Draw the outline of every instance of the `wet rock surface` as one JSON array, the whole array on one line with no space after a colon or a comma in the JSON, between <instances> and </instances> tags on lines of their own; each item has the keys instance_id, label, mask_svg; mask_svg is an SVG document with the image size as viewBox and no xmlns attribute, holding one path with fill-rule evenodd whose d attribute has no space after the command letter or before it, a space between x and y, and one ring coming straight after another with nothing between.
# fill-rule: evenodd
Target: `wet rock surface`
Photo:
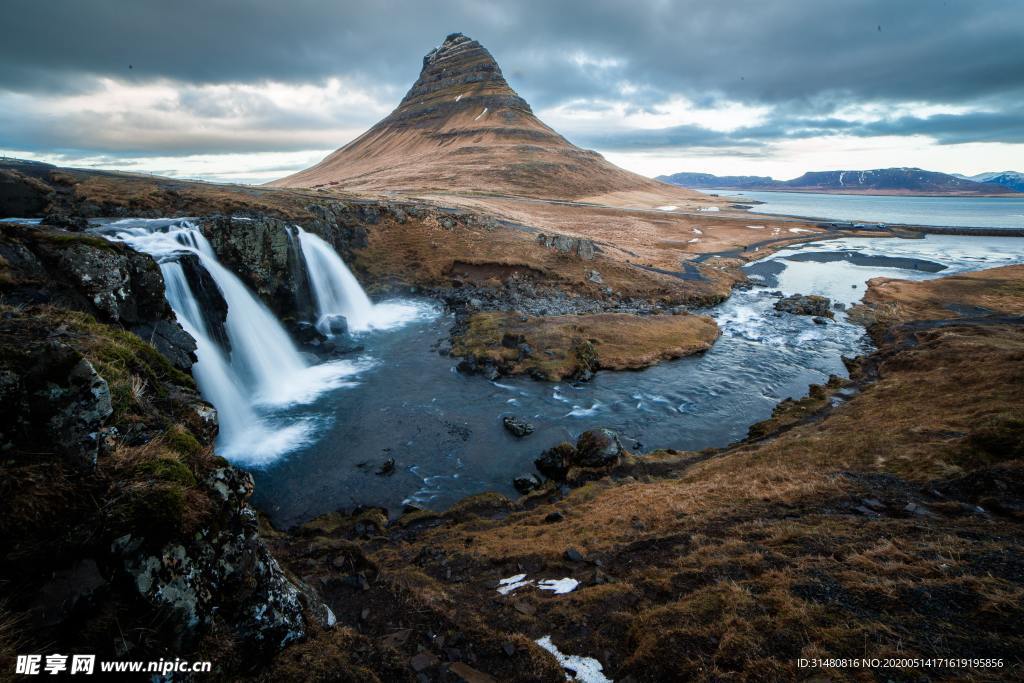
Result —
<instances>
[{"instance_id":1,"label":"wet rock surface","mask_svg":"<svg viewBox=\"0 0 1024 683\"><path fill-rule=\"evenodd\" d=\"M521 438L533 433L534 431L534 426L528 422L515 416L507 416L502 419L504 428L514 436Z\"/></svg>"},{"instance_id":2,"label":"wet rock surface","mask_svg":"<svg viewBox=\"0 0 1024 683\"><path fill-rule=\"evenodd\" d=\"M164 297L164 282L158 266L151 258L92 234L71 233L58 229L7 224L0 227L0 256L6 261L8 277L0 288L8 304L23 305L47 303L92 314L100 321L118 324L148 340L180 369L189 369L195 359L195 343L179 325Z\"/></svg>"},{"instance_id":3,"label":"wet rock surface","mask_svg":"<svg viewBox=\"0 0 1024 683\"><path fill-rule=\"evenodd\" d=\"M110 391L106 381L99 376L92 364L73 348L61 342L50 341L16 353L17 357L9 359L0 381L0 396L5 406L0 418L2 449L51 450L74 467L89 469L95 467L103 435L101 430L112 411Z\"/></svg>"},{"instance_id":4,"label":"wet rock surface","mask_svg":"<svg viewBox=\"0 0 1024 683\"><path fill-rule=\"evenodd\" d=\"M777 301L774 305L775 310L782 312L800 315L813 316L819 318L834 318L831 302L826 296L795 294Z\"/></svg>"},{"instance_id":5,"label":"wet rock surface","mask_svg":"<svg viewBox=\"0 0 1024 683\"><path fill-rule=\"evenodd\" d=\"M215 655L224 667L247 667L279 652L283 646L327 625L327 611L314 592L290 580L269 552L260 533L258 517L247 501L252 492L251 478L211 453L217 415L199 396L191 379L151 346L115 322L100 322L87 312L56 307L4 304L0 318L0 398L5 408L0 415L0 535L0 598L8 611L23 615L21 636L27 649L82 647L106 659L132 655L154 660L207 650L226 637L232 644ZM46 293L50 301L78 301L59 291L67 285L55 279ZM110 319L111 308L92 309Z\"/></svg>"},{"instance_id":6,"label":"wet rock surface","mask_svg":"<svg viewBox=\"0 0 1024 683\"><path fill-rule=\"evenodd\" d=\"M589 430L580 435L577 441L575 454L571 462L582 467L607 467L617 464L624 451L617 433L609 429L599 429L595 430Z\"/></svg>"}]
</instances>

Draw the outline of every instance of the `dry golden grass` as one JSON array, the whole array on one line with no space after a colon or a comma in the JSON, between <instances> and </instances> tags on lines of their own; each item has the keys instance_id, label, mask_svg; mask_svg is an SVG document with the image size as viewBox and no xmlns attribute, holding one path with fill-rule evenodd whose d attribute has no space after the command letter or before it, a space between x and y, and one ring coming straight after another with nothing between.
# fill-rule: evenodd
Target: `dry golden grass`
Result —
<instances>
[{"instance_id":1,"label":"dry golden grass","mask_svg":"<svg viewBox=\"0 0 1024 683\"><path fill-rule=\"evenodd\" d=\"M948 319L980 314L995 313L1006 315L1024 315L1024 266L1009 266L1005 267L954 275L932 281L917 282L886 278L871 279L864 302L868 310L874 313L877 320L883 322Z\"/></svg>"},{"instance_id":2,"label":"dry golden grass","mask_svg":"<svg viewBox=\"0 0 1024 683\"><path fill-rule=\"evenodd\" d=\"M798 657L910 657L961 656L1002 657L1003 669L943 670L907 669L899 676L966 676L973 680L1009 680L1020 674L1024 587L1017 559L1024 551L1024 529L1011 492L1024 477L1019 457L1007 453L992 470L991 439L975 438L987 418L1016 412L1024 402L1024 340L1017 325L980 323L931 329L890 317L884 348L857 372L862 392L834 410L825 399L794 407L764 430L762 440L707 455L658 453L651 462L629 458L611 477L584 485L551 505L541 495L519 510L429 518L423 527L395 525L391 542L370 544L367 555L385 573L413 562L444 589L452 603L477 614L494 629L513 629L533 638L551 633L563 651L600 658L608 675L643 680L775 680L796 678ZM573 594L552 597L535 591L498 598L491 582L524 570L537 578L572 576L584 582ZM887 300L889 316L940 310L944 296L969 306L992 292L981 286L968 295L952 280L914 286L915 300L937 298L940 308ZM1024 269L1005 269L984 276L1011 289ZM829 670L832 680L863 679L866 670ZM566 560L568 547L583 553L585 563ZM989 517L972 511L976 504L998 511ZM926 508L926 515L903 510L909 502ZM1020 422L1001 418L1004 428L1020 430ZM554 509L565 515L560 522L547 519Z\"/></svg>"},{"instance_id":3,"label":"dry golden grass","mask_svg":"<svg viewBox=\"0 0 1024 683\"><path fill-rule=\"evenodd\" d=\"M555 381L578 374L584 370L632 370L707 350L719 335L714 319L696 314L641 316L626 314L603 314L533 317L507 312L485 312L471 315L462 333L453 339L453 355L473 357L478 363L492 362L509 374L531 374ZM525 343L533 350L525 354L518 348Z\"/></svg>"}]
</instances>

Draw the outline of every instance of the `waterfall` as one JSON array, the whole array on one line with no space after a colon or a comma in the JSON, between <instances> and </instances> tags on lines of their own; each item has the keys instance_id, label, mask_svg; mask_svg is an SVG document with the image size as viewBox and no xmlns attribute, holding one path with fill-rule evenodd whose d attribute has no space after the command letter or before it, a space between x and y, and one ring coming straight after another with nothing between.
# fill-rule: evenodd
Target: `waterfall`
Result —
<instances>
[{"instance_id":1,"label":"waterfall","mask_svg":"<svg viewBox=\"0 0 1024 683\"><path fill-rule=\"evenodd\" d=\"M316 310L316 327L321 333L330 334L330 321L333 316L345 316L349 330L355 333L393 328L421 315L423 309L412 304L397 302L386 302L374 305L357 280L331 245L319 237L296 226L300 245Z\"/></svg>"},{"instance_id":2,"label":"waterfall","mask_svg":"<svg viewBox=\"0 0 1024 683\"><path fill-rule=\"evenodd\" d=\"M218 451L245 464L263 464L308 440L309 425L301 422L283 426L274 423L265 412L267 407L309 402L324 390L342 385L345 379L364 367L348 360L309 366L277 319L245 286L241 280L219 262L210 244L195 225L187 221L161 220L120 220L101 230L107 238L128 243L134 249L151 255L157 260L165 281L165 295L183 328L197 341L197 360L192 371L203 396L217 408L220 427ZM215 283L227 305L225 327L230 347L228 352L217 343L207 326L200 304L179 260L183 254L194 254Z\"/></svg>"},{"instance_id":3,"label":"waterfall","mask_svg":"<svg viewBox=\"0 0 1024 683\"><path fill-rule=\"evenodd\" d=\"M324 335L329 332L328 319L335 314L345 316L351 331L363 331L370 328L373 320L374 306L359 283L333 248L321 238L297 227L300 246L304 259L317 314L316 326Z\"/></svg>"}]
</instances>

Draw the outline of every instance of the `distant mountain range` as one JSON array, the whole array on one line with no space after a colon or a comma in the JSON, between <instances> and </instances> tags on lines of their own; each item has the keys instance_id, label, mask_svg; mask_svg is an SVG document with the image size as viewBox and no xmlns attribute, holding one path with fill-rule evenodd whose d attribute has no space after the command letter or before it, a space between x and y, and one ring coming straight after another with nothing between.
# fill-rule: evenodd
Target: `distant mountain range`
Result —
<instances>
[{"instance_id":1,"label":"distant mountain range","mask_svg":"<svg viewBox=\"0 0 1024 683\"><path fill-rule=\"evenodd\" d=\"M979 174L972 176L966 176L959 174L954 174L956 177L974 181L979 183L996 184L1010 188L1016 192L1024 192L1024 173L1012 171L1003 171L999 172L988 172Z\"/></svg>"},{"instance_id":2,"label":"distant mountain range","mask_svg":"<svg viewBox=\"0 0 1024 683\"><path fill-rule=\"evenodd\" d=\"M919 168L889 168L860 171L844 170L809 172L795 179L783 181L764 176L719 176L703 173L679 173L656 178L664 182L692 189L742 189L751 190L865 194L921 195L978 195L983 196L1016 193L1024 193L1024 174L1010 171L984 173L969 177L961 175L927 171Z\"/></svg>"}]
</instances>

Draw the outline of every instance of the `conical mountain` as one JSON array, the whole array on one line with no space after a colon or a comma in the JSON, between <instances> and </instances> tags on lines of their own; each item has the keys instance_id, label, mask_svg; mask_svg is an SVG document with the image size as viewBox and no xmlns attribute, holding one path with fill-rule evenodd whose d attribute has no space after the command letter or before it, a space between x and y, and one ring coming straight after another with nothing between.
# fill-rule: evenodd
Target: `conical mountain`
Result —
<instances>
[{"instance_id":1,"label":"conical mountain","mask_svg":"<svg viewBox=\"0 0 1024 683\"><path fill-rule=\"evenodd\" d=\"M396 109L368 131L312 167L270 184L281 187L329 187L358 192L428 193L432 191L522 195L549 198L580 198L609 192L643 190L665 191L666 185L622 169L606 161L600 154L576 147L536 117L528 103L509 86L492 55L476 41L456 32L424 57L421 75Z\"/></svg>"}]
</instances>

